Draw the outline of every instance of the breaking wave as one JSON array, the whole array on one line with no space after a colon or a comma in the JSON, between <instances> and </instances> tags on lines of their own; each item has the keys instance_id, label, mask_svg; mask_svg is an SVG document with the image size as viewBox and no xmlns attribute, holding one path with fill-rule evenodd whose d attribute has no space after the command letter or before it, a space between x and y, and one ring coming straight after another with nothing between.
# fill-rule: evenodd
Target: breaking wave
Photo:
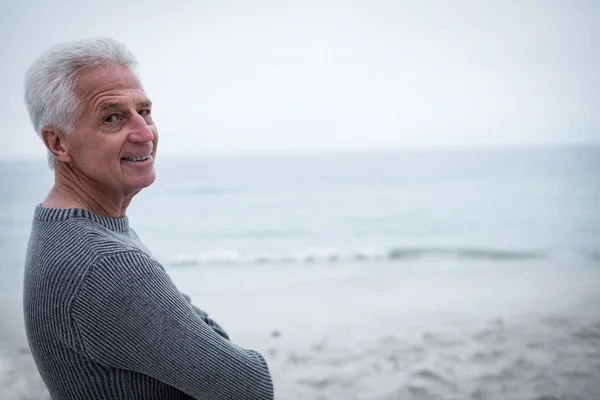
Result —
<instances>
[{"instance_id":1,"label":"breaking wave","mask_svg":"<svg viewBox=\"0 0 600 400\"><path fill-rule=\"evenodd\" d=\"M401 247L389 248L368 247L359 249L344 251L331 248L307 248L288 252L252 253L235 250L215 250L180 256L170 261L170 265L174 267L209 265L277 264L302 264L375 261L398 262L430 258L468 260L482 260L498 262L523 261L531 261L549 259L565 259L583 261L597 261L597 253L561 254L544 251L511 250L468 247Z\"/></svg>"}]
</instances>

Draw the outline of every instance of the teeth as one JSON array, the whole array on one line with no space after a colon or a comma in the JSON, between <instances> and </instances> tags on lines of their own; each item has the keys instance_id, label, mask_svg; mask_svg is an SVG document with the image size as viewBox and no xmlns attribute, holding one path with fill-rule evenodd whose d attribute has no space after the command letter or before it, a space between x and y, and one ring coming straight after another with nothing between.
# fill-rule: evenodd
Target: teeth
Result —
<instances>
[{"instance_id":1,"label":"teeth","mask_svg":"<svg viewBox=\"0 0 600 400\"><path fill-rule=\"evenodd\" d=\"M144 156L131 158L124 158L125 160L130 161L142 161L147 159L150 158L150 155L148 155Z\"/></svg>"}]
</instances>

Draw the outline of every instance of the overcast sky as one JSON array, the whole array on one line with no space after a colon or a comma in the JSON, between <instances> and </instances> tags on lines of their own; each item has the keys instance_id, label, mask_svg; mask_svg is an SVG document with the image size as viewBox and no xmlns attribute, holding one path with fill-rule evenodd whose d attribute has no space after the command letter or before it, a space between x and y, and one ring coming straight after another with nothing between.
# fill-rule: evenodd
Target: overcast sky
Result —
<instances>
[{"instance_id":1,"label":"overcast sky","mask_svg":"<svg viewBox=\"0 0 600 400\"><path fill-rule=\"evenodd\" d=\"M44 157L44 148L30 124L23 100L23 73L37 56L56 42L107 35L126 44L139 60L142 80L154 105L154 117L161 135L160 150L163 154L282 152L288 151L399 148L411 146L455 146L600 142L600 1L549 0L399 1L226 1L80 1L11 1L1 0L0 23L2 68L0 104L1 136L0 157Z\"/></svg>"}]
</instances>

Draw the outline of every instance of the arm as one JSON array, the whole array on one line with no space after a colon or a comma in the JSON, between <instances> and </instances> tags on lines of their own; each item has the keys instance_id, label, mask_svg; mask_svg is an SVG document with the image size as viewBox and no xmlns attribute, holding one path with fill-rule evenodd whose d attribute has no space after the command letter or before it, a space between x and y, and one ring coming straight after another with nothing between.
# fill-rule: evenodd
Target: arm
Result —
<instances>
[{"instance_id":1,"label":"arm","mask_svg":"<svg viewBox=\"0 0 600 400\"><path fill-rule=\"evenodd\" d=\"M257 352L240 348L222 337L204 322L182 295L158 263L144 254L132 252L114 254L101 260L91 267L79 292L73 303L72 312L75 328L80 339L80 350L90 358L104 365L131 370L148 375L179 389L195 399L265 400L273 398L273 387L268 367L263 357Z\"/></svg>"},{"instance_id":2,"label":"arm","mask_svg":"<svg viewBox=\"0 0 600 400\"><path fill-rule=\"evenodd\" d=\"M217 333L226 339L230 340L230 338L226 331L204 311L193 305L190 296L186 295L187 294L182 293L182 295L201 319Z\"/></svg>"}]
</instances>

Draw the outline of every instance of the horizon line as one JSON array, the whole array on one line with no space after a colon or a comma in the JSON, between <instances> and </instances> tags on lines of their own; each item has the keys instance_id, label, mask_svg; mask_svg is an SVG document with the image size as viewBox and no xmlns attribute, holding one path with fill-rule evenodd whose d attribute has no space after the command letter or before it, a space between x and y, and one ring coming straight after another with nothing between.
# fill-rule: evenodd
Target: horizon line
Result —
<instances>
[{"instance_id":1,"label":"horizon line","mask_svg":"<svg viewBox=\"0 0 600 400\"><path fill-rule=\"evenodd\" d=\"M430 145L382 146L365 147L327 148L272 149L241 151L207 151L189 152L159 152L159 158L183 157L187 158L196 157L206 157L210 158L219 157L227 158L232 157L275 157L298 156L325 155L380 154L388 154L412 152L446 151L450 152L459 151L481 151L521 149L579 148L586 147L600 147L600 139L599 141L577 142L549 142L541 143L537 142L525 143L504 143L484 144ZM0 161L38 161L47 162L45 151L38 156L33 154L23 155L12 155L0 154Z\"/></svg>"}]
</instances>

